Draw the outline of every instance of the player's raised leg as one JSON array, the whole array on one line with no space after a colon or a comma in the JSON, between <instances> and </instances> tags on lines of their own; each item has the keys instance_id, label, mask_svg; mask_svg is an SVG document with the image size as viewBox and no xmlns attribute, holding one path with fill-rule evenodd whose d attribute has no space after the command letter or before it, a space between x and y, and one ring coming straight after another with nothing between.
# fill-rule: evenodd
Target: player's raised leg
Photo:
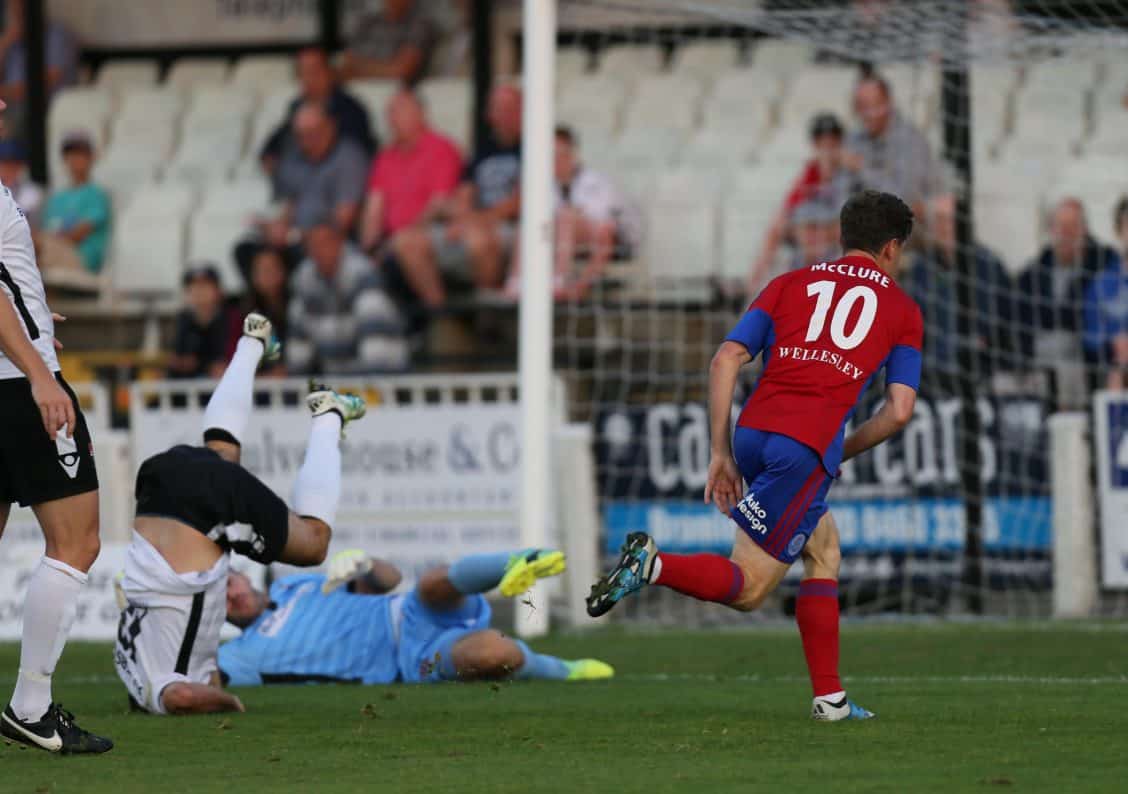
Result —
<instances>
[{"instance_id":1,"label":"player's raised leg","mask_svg":"<svg viewBox=\"0 0 1128 794\"><path fill-rule=\"evenodd\" d=\"M255 375L260 363L277 359L282 351L269 319L257 313L250 313L244 319L244 333L238 342L233 356L209 401L204 413L203 430L205 443L228 461L239 462L241 445L253 406L253 387Z\"/></svg>"},{"instance_id":2,"label":"player's raised leg","mask_svg":"<svg viewBox=\"0 0 1128 794\"><path fill-rule=\"evenodd\" d=\"M612 677L615 671L605 663L595 659L566 660L533 651L528 645L491 629L469 632L450 632L437 653L440 677L447 680L517 679L590 680ZM416 592L421 602L431 610L458 614L463 611L477 613L481 594L497 588L506 596L523 594L537 579L560 575L566 566L563 553L555 550L526 549L519 552L473 555L462 558L448 568L429 571L421 580Z\"/></svg>"},{"instance_id":3,"label":"player's raised leg","mask_svg":"<svg viewBox=\"0 0 1128 794\"><path fill-rule=\"evenodd\" d=\"M312 415L310 434L305 457L295 480L292 493L291 506L294 512L290 517L287 541L279 560L297 565L318 565L325 559L341 493L341 463L340 442L345 424L363 417L366 411L365 401L357 395L339 393L326 386L314 385L306 400Z\"/></svg>"},{"instance_id":4,"label":"player's raised leg","mask_svg":"<svg viewBox=\"0 0 1128 794\"><path fill-rule=\"evenodd\" d=\"M803 553L804 574L796 604L796 615L813 690L812 718L822 721L870 719L875 714L849 701L839 676L839 627L838 578L841 555L837 527L830 512L822 516Z\"/></svg>"}]
</instances>

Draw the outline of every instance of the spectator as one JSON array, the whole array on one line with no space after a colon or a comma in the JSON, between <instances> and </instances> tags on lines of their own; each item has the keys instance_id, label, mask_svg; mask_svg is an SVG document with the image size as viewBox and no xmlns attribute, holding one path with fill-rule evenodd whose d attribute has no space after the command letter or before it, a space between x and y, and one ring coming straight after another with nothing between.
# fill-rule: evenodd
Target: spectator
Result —
<instances>
[{"instance_id":1,"label":"spectator","mask_svg":"<svg viewBox=\"0 0 1128 794\"><path fill-rule=\"evenodd\" d=\"M434 218L446 220L426 227L416 225L403 229L391 240L395 258L407 284L412 284L418 297L427 308L437 308L445 305L447 285L499 288L504 280L504 260L515 238L520 206L520 177L521 95L518 88L503 84L491 92L487 112L493 139L479 150L463 175L463 181L451 199L433 207Z\"/></svg>"},{"instance_id":2,"label":"spectator","mask_svg":"<svg viewBox=\"0 0 1128 794\"><path fill-rule=\"evenodd\" d=\"M295 275L289 313L288 341L285 349L288 372L304 374L354 374L405 370L408 363L408 348L403 322L396 307L386 294L377 272L361 252L347 243L339 228L323 223L311 229L308 236L308 256Z\"/></svg>"},{"instance_id":3,"label":"spectator","mask_svg":"<svg viewBox=\"0 0 1128 794\"><path fill-rule=\"evenodd\" d=\"M345 79L369 78L398 80L405 83L413 83L419 79L427 67L435 41L436 32L433 24L425 15L415 0L384 0L381 11L366 14L360 18L341 60L342 73Z\"/></svg>"},{"instance_id":4,"label":"spectator","mask_svg":"<svg viewBox=\"0 0 1128 794\"><path fill-rule=\"evenodd\" d=\"M168 376L173 378L220 377L225 369L227 358L226 339L233 322L233 310L225 306L217 270L210 264L203 264L188 269L183 278L185 308L178 314L173 349L170 359Z\"/></svg>"},{"instance_id":5,"label":"spectator","mask_svg":"<svg viewBox=\"0 0 1128 794\"><path fill-rule=\"evenodd\" d=\"M1016 310L1021 352L1038 366L1055 369L1063 404L1074 405L1084 402L1084 387L1087 380L1080 371L1064 372L1059 364L1077 361L1082 350L1079 337L1083 324L1082 311L1083 299L1093 278L1104 270L1120 268L1119 258L1115 250L1096 242L1089 233L1083 205L1078 198L1063 198L1053 209L1050 220L1050 242L1018 278L1017 291L1019 303ZM1094 371L1090 368L1090 383Z\"/></svg>"},{"instance_id":6,"label":"spectator","mask_svg":"<svg viewBox=\"0 0 1128 794\"><path fill-rule=\"evenodd\" d=\"M768 275L775 264L780 245L785 239L792 222L791 214L803 203L813 199L837 213L848 197L857 187L857 178L843 165L843 128L838 118L832 113L820 113L813 118L809 130L813 154L789 192L779 213L766 233L763 246L750 274L748 288L749 294L757 294L769 279Z\"/></svg>"},{"instance_id":7,"label":"spectator","mask_svg":"<svg viewBox=\"0 0 1128 794\"><path fill-rule=\"evenodd\" d=\"M603 275L609 262L614 258L628 259L639 242L641 221L637 212L628 203L619 189L606 175L583 166L579 160L575 135L569 128L561 126L556 128L554 153L555 197L555 270L554 293L558 300L580 300L588 295L592 287ZM511 297L518 298L520 264L515 250L512 269L506 289ZM577 255L586 259L586 264L578 275L572 272Z\"/></svg>"},{"instance_id":8,"label":"spectator","mask_svg":"<svg viewBox=\"0 0 1128 794\"><path fill-rule=\"evenodd\" d=\"M14 140L1 140L0 145L0 183L9 189L16 203L24 212L32 228L37 229L39 225L39 216L44 194L43 188L28 177L26 151L22 142Z\"/></svg>"},{"instance_id":9,"label":"spectator","mask_svg":"<svg viewBox=\"0 0 1128 794\"><path fill-rule=\"evenodd\" d=\"M0 99L8 105L4 115L4 131L6 136L25 138L27 85L26 46L23 33L24 0L7 0L4 30L0 37L0 51L3 67L3 81L0 85ZM49 97L59 89L76 83L78 74L78 51L74 38L66 28L55 20L47 19L44 34L44 62L46 85Z\"/></svg>"},{"instance_id":10,"label":"spectator","mask_svg":"<svg viewBox=\"0 0 1128 794\"><path fill-rule=\"evenodd\" d=\"M263 315L269 319L280 342L285 345L287 333L288 310L290 298L289 275L282 253L278 249L267 247L261 249L252 259L250 272L245 276L249 287L241 302L240 311L234 315L234 322L229 331L226 349L228 360L234 353L235 347L243 334L242 319L247 313L256 312ZM284 374L284 365L280 362L269 363L264 362L260 369L261 373L276 375Z\"/></svg>"},{"instance_id":11,"label":"spectator","mask_svg":"<svg viewBox=\"0 0 1128 794\"><path fill-rule=\"evenodd\" d=\"M928 393L951 394L956 393L960 371L958 325L959 301L956 267L956 200L951 194L934 197L927 205L927 240L902 278L902 285L921 307L927 333L924 349L924 371ZM971 347L978 356L976 377L989 377L994 369L1009 369L1013 343L1011 331L1014 320L1012 283L999 258L983 245L977 243L970 249L972 273L971 291L974 334Z\"/></svg>"},{"instance_id":12,"label":"spectator","mask_svg":"<svg viewBox=\"0 0 1128 794\"><path fill-rule=\"evenodd\" d=\"M863 187L891 192L899 196L913 207L917 217L925 217L924 202L939 191L940 173L925 136L894 108L892 94L886 81L877 75L869 75L859 80L854 93L854 110L862 126L850 134L846 143L847 152L843 159L846 166L857 175Z\"/></svg>"},{"instance_id":13,"label":"spectator","mask_svg":"<svg viewBox=\"0 0 1128 794\"><path fill-rule=\"evenodd\" d=\"M370 251L400 230L415 224L428 221L450 196L458 185L462 167L461 156L456 145L449 139L429 127L421 99L410 88L404 88L390 99L387 108L388 122L393 134L393 141L376 158L368 178L368 191L361 233L362 247Z\"/></svg>"},{"instance_id":14,"label":"spectator","mask_svg":"<svg viewBox=\"0 0 1128 794\"><path fill-rule=\"evenodd\" d=\"M69 176L70 186L54 193L47 199L42 212L43 230L38 236L37 243L43 258L44 269L81 270L95 274L101 271L110 231L111 208L109 196L105 190L89 181L94 160L92 143L86 131L77 131L66 134L61 147L64 163Z\"/></svg>"},{"instance_id":15,"label":"spectator","mask_svg":"<svg viewBox=\"0 0 1128 794\"><path fill-rule=\"evenodd\" d=\"M375 153L378 143L371 128L367 111L361 103L341 87L326 51L319 47L310 47L299 51L296 60L296 68L299 85L299 95L292 101L285 119L265 143L260 155L265 172L272 173L285 148L293 145L292 120L298 109L305 103L320 103L335 122L341 139L352 141L361 147L370 158Z\"/></svg>"},{"instance_id":16,"label":"spectator","mask_svg":"<svg viewBox=\"0 0 1128 794\"><path fill-rule=\"evenodd\" d=\"M302 258L302 234L319 223L330 223L347 237L353 229L364 193L364 183L368 160L360 146L351 140L342 140L338 135L335 121L318 103L305 103L294 113L292 125L296 145L286 148L272 176L275 201L282 206L274 218L256 220L257 237L236 245L235 256L241 271L248 274L253 256L266 244L283 251L288 265L293 266Z\"/></svg>"},{"instance_id":17,"label":"spectator","mask_svg":"<svg viewBox=\"0 0 1128 794\"><path fill-rule=\"evenodd\" d=\"M1098 382L1113 390L1128 389L1128 196L1120 198L1114 214L1114 223L1121 249L1119 266L1107 268L1094 277L1085 295L1083 310L1084 320L1084 332L1083 339L1088 358L1098 365L1099 372L1107 373L1104 378L1098 378Z\"/></svg>"},{"instance_id":18,"label":"spectator","mask_svg":"<svg viewBox=\"0 0 1128 794\"><path fill-rule=\"evenodd\" d=\"M839 247L839 214L841 207L817 198L810 198L797 206L791 216L791 236L795 243L795 251L788 270L796 269L836 258Z\"/></svg>"}]
</instances>

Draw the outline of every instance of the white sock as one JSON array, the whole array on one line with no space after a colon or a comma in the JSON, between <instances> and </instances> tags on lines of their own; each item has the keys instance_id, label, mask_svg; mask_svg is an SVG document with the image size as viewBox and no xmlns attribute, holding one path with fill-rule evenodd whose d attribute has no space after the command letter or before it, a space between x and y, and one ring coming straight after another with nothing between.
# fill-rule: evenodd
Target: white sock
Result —
<instances>
[{"instance_id":1,"label":"white sock","mask_svg":"<svg viewBox=\"0 0 1128 794\"><path fill-rule=\"evenodd\" d=\"M15 690L10 704L15 715L22 720L36 722L45 714L52 700L51 679L75 617L77 599L87 581L87 575L62 562L44 556L29 580L24 607L20 667Z\"/></svg>"},{"instance_id":2,"label":"white sock","mask_svg":"<svg viewBox=\"0 0 1128 794\"><path fill-rule=\"evenodd\" d=\"M292 506L297 515L314 517L332 526L334 522L341 491L341 457L339 442L342 425L341 417L335 411L313 417L310 435L305 457L294 484L292 496Z\"/></svg>"},{"instance_id":3,"label":"white sock","mask_svg":"<svg viewBox=\"0 0 1128 794\"><path fill-rule=\"evenodd\" d=\"M845 698L845 691L840 691L838 692L817 696L816 699L826 701L833 703L838 703Z\"/></svg>"},{"instance_id":4,"label":"white sock","mask_svg":"<svg viewBox=\"0 0 1128 794\"><path fill-rule=\"evenodd\" d=\"M220 429L225 431L241 443L252 410L254 378L264 351L264 345L259 340L244 336L239 339L234 355L206 406L204 417L203 430Z\"/></svg>"}]
</instances>

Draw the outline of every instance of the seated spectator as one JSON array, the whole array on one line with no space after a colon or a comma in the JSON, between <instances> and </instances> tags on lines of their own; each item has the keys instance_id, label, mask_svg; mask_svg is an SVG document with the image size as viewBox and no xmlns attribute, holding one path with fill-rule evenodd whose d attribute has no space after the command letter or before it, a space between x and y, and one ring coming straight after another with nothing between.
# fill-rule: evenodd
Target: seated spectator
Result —
<instances>
[{"instance_id":1,"label":"seated spectator","mask_svg":"<svg viewBox=\"0 0 1128 794\"><path fill-rule=\"evenodd\" d=\"M926 217L924 202L940 191L941 175L925 135L896 110L888 83L878 75L869 75L859 80L854 92L854 110L862 125L848 136L846 143L847 152L843 160L847 168L854 172L863 187L891 192L899 196L911 206L918 217Z\"/></svg>"},{"instance_id":2,"label":"seated spectator","mask_svg":"<svg viewBox=\"0 0 1128 794\"><path fill-rule=\"evenodd\" d=\"M42 231L37 237L37 246L42 256L41 265L45 272L56 269L67 270L82 270L95 274L101 271L110 231L111 207L108 192L90 181L94 159L92 142L85 131L76 131L66 135L61 146L64 163L68 173L70 185L50 195L42 209Z\"/></svg>"},{"instance_id":3,"label":"seated spectator","mask_svg":"<svg viewBox=\"0 0 1128 794\"><path fill-rule=\"evenodd\" d=\"M751 296L757 294L770 279L771 270L776 263L779 249L792 225L792 213L802 204L810 200L817 200L821 205L832 208L836 215L851 193L857 189L857 178L843 165L843 128L837 117L830 113L820 113L813 118L810 127L810 138L813 154L789 192L779 213L766 233L762 249L755 262L749 278L748 291ZM833 243L837 248L837 238Z\"/></svg>"},{"instance_id":4,"label":"seated spectator","mask_svg":"<svg viewBox=\"0 0 1128 794\"><path fill-rule=\"evenodd\" d=\"M411 84L421 77L427 66L435 43L436 29L415 0L384 0L381 11L368 13L361 17L348 42L348 46L341 58L341 68L344 79L392 79Z\"/></svg>"},{"instance_id":5,"label":"seated spectator","mask_svg":"<svg viewBox=\"0 0 1128 794\"><path fill-rule=\"evenodd\" d=\"M260 154L264 169L268 174L272 173L286 147L293 146L292 123L294 115L304 103L320 103L335 122L340 138L358 144L370 158L376 152L378 142L371 128L367 111L361 103L341 87L326 51L318 47L310 47L299 51L296 60L296 68L299 85L299 94L291 103L285 119L265 143Z\"/></svg>"},{"instance_id":6,"label":"seated spectator","mask_svg":"<svg viewBox=\"0 0 1128 794\"><path fill-rule=\"evenodd\" d=\"M914 256L910 266L900 279L901 284L920 306L927 331L923 353L927 392L939 395L957 393L961 373L959 355L958 315L960 308L956 268L956 200L951 194L934 197L927 205L927 236L924 246ZM972 259L972 321L974 325L973 349L978 355L976 378L988 378L995 369L1009 369L1012 365L1013 285L999 258L983 245L976 243L970 252Z\"/></svg>"},{"instance_id":7,"label":"seated spectator","mask_svg":"<svg viewBox=\"0 0 1128 794\"><path fill-rule=\"evenodd\" d=\"M234 354L235 348L243 333L241 318L254 311L269 319L280 342L286 344L288 312L290 298L289 273L281 252L273 248L267 247L261 249L252 259L250 272L245 276L248 286L246 293L242 299L239 312L234 315L235 322L229 330L226 348L228 361ZM281 375L286 373L282 362L264 362L260 367L260 374Z\"/></svg>"},{"instance_id":8,"label":"seated spectator","mask_svg":"<svg viewBox=\"0 0 1128 794\"><path fill-rule=\"evenodd\" d=\"M1095 361L1103 377L1098 377L1098 383L1111 390L1128 390L1128 195L1119 201L1114 214L1114 223L1121 249L1119 267L1111 266L1095 276L1085 294L1083 311L1084 319L1083 339L1089 360Z\"/></svg>"},{"instance_id":9,"label":"seated spectator","mask_svg":"<svg viewBox=\"0 0 1128 794\"><path fill-rule=\"evenodd\" d=\"M415 224L429 222L457 188L462 170L461 156L455 143L429 126L421 100L410 88L404 88L390 99L387 108L388 122L393 134L392 142L376 158L368 178L367 196L361 232L362 248L373 251L398 231Z\"/></svg>"},{"instance_id":10,"label":"seated spectator","mask_svg":"<svg viewBox=\"0 0 1128 794\"><path fill-rule=\"evenodd\" d=\"M794 253L787 265L787 270L793 270L837 258L840 247L839 211L841 207L818 198L810 198L797 206L792 213L790 235L794 243Z\"/></svg>"},{"instance_id":11,"label":"seated spectator","mask_svg":"<svg viewBox=\"0 0 1128 794\"><path fill-rule=\"evenodd\" d=\"M1096 242L1089 233L1083 205L1078 198L1064 198L1053 209L1050 219L1050 242L1019 277L1017 283L1018 302L1016 313L1020 351L1037 366L1053 369L1057 374L1057 383L1064 405L1079 405L1085 401L1084 389L1087 381L1091 384L1094 372L1090 367L1087 379L1079 372L1062 373L1059 363L1076 362L1082 350L1079 337L1083 324L1082 311L1083 299L1093 278L1106 269L1119 269L1119 258L1115 250Z\"/></svg>"},{"instance_id":12,"label":"seated spectator","mask_svg":"<svg viewBox=\"0 0 1128 794\"><path fill-rule=\"evenodd\" d=\"M274 217L257 219L253 237L238 244L234 254L241 271L248 274L252 258L259 249L268 245L282 250L288 266L294 267L303 255L302 234L318 223L329 222L347 237L353 229L363 197L368 161L362 148L353 141L340 139L334 119L318 103L305 103L294 114L292 125L296 146L286 147L272 176L274 199L281 206Z\"/></svg>"},{"instance_id":13,"label":"seated spectator","mask_svg":"<svg viewBox=\"0 0 1128 794\"><path fill-rule=\"evenodd\" d=\"M417 296L427 308L439 308L446 303L448 283L461 287L499 288L504 280L504 262L516 236L516 224L520 213L521 97L520 90L510 85L501 85L492 90L488 104L488 120L493 139L479 150L463 175L463 181L451 199L432 208L436 222L428 226L414 225L402 230L391 240L395 258L406 282L412 286Z\"/></svg>"},{"instance_id":14,"label":"seated spectator","mask_svg":"<svg viewBox=\"0 0 1128 794\"><path fill-rule=\"evenodd\" d=\"M583 166L579 160L575 135L569 128L561 126L556 129L554 154L555 198L555 267L554 294L557 300L580 300L588 295L592 287L603 275L609 262L614 258L628 259L639 243L641 220L635 208L631 206L617 187L606 175ZM519 249L515 247L512 270L506 286L507 293L514 298L519 297L520 277ZM578 275L572 269L578 255L587 261Z\"/></svg>"},{"instance_id":15,"label":"seated spectator","mask_svg":"<svg viewBox=\"0 0 1128 794\"><path fill-rule=\"evenodd\" d=\"M397 308L384 291L378 272L363 253L347 243L339 228L329 223L313 227L308 236L308 256L295 274L288 316L288 340L284 350L287 369L292 374L360 374L402 371L408 366L408 346L403 321Z\"/></svg>"},{"instance_id":16,"label":"seated spectator","mask_svg":"<svg viewBox=\"0 0 1128 794\"><path fill-rule=\"evenodd\" d=\"M225 369L227 358L227 337L233 322L234 311L225 305L217 270L212 264L201 264L188 269L183 278L185 308L178 314L172 354L169 361L168 376L172 378L220 377Z\"/></svg>"},{"instance_id":17,"label":"seated spectator","mask_svg":"<svg viewBox=\"0 0 1128 794\"><path fill-rule=\"evenodd\" d=\"M0 140L0 184L9 189L16 203L24 212L33 230L38 228L40 211L44 195L43 187L31 180L28 174L26 151L22 143L15 140Z\"/></svg>"},{"instance_id":18,"label":"seated spectator","mask_svg":"<svg viewBox=\"0 0 1128 794\"><path fill-rule=\"evenodd\" d=\"M0 37L0 63L3 69L3 81L0 85L0 99L8 105L4 115L4 137L26 138L27 89L26 46L24 39L24 0L7 0L4 29ZM49 97L61 88L75 84L78 76L78 51L74 38L66 28L55 20L47 19L44 34L44 62L46 86Z\"/></svg>"}]
</instances>

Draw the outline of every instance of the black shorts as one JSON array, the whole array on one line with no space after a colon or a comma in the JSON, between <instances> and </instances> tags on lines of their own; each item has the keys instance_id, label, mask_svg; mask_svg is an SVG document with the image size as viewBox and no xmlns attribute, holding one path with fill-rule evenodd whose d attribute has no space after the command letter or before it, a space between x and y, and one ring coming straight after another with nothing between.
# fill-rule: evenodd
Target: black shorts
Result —
<instances>
[{"instance_id":1,"label":"black shorts","mask_svg":"<svg viewBox=\"0 0 1128 794\"><path fill-rule=\"evenodd\" d=\"M76 396L59 372L55 377L72 401L76 417L76 426L70 439L60 433L54 440L46 432L40 410L33 398L29 381L25 378L0 379L0 505L16 502L25 507L97 490L98 483L91 437Z\"/></svg>"},{"instance_id":2,"label":"black shorts","mask_svg":"<svg viewBox=\"0 0 1128 794\"><path fill-rule=\"evenodd\" d=\"M138 472L136 484L137 514L172 518L193 528L212 539L221 547L265 564L277 561L288 541L289 511L282 499L250 472L238 464L224 460L214 451L206 447L178 445L143 462Z\"/></svg>"}]
</instances>

